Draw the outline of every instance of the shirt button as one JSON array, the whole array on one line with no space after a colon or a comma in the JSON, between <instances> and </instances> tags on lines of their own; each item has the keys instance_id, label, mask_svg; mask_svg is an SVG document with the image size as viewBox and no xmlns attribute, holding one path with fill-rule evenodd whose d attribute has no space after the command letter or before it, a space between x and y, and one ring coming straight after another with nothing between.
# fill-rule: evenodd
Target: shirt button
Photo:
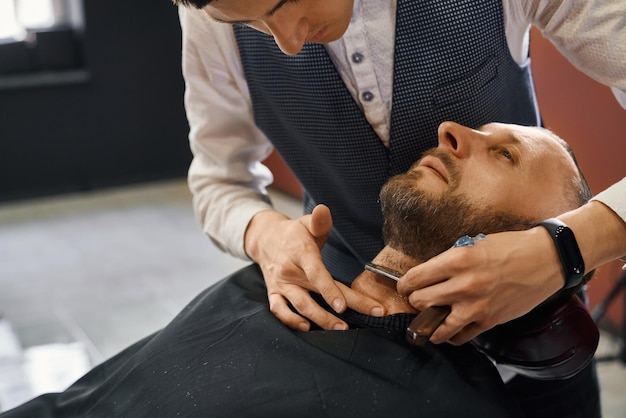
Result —
<instances>
[{"instance_id":1,"label":"shirt button","mask_svg":"<svg viewBox=\"0 0 626 418\"><path fill-rule=\"evenodd\" d=\"M353 63L357 64L361 63L364 59L364 55L358 52L354 52L351 57Z\"/></svg>"},{"instance_id":2,"label":"shirt button","mask_svg":"<svg viewBox=\"0 0 626 418\"><path fill-rule=\"evenodd\" d=\"M369 91L364 91L361 96L364 101L369 102L373 100L374 96L374 94L373 93Z\"/></svg>"}]
</instances>

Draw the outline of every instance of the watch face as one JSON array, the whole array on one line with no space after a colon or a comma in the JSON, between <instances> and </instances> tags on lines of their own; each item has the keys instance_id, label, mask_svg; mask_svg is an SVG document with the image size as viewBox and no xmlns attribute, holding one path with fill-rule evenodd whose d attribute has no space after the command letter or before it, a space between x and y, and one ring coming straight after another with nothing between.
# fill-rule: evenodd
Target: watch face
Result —
<instances>
[{"instance_id":1,"label":"watch face","mask_svg":"<svg viewBox=\"0 0 626 418\"><path fill-rule=\"evenodd\" d=\"M568 227L559 226L555 232L555 237L561 250L564 262L567 263L567 269L566 273L569 275L583 275L584 271L584 262L581 255L573 232Z\"/></svg>"}]
</instances>

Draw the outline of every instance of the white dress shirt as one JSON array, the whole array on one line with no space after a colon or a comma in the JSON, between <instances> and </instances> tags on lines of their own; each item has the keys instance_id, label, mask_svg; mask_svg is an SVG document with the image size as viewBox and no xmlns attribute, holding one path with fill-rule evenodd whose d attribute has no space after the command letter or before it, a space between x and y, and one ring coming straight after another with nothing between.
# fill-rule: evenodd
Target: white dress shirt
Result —
<instances>
[{"instance_id":1,"label":"white dress shirt","mask_svg":"<svg viewBox=\"0 0 626 418\"><path fill-rule=\"evenodd\" d=\"M245 230L251 218L259 211L272 208L265 189L273 180L270 170L260 163L272 150L271 144L254 123L251 101L231 26L211 20L203 11L180 7L180 18L183 35L183 72L186 84L185 102L190 128L190 143L194 158L189 170L189 184L194 197L194 208L205 232L218 247L240 258L247 258L243 246ZM530 25L536 26L571 63L594 79L611 87L619 103L626 109L626 29L624 13L626 0L503 0L506 38L512 57L520 66L527 61ZM384 144L388 145L392 90L392 77L395 29L396 0L355 0L351 23L342 38L327 45L327 49L349 90ZM596 196L626 221L626 178ZM369 92L374 98L367 101L361 99L362 92Z\"/></svg>"}]
</instances>

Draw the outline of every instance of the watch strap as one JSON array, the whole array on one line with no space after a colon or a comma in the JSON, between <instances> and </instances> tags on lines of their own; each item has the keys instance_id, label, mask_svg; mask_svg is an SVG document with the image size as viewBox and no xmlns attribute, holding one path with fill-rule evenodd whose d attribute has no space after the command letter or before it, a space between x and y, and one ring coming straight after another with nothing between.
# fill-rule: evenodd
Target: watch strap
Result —
<instances>
[{"instance_id":1,"label":"watch strap","mask_svg":"<svg viewBox=\"0 0 626 418\"><path fill-rule=\"evenodd\" d=\"M583 258L574 235L570 228L563 222L555 218L551 218L543 221L539 224L547 230L552 238L556 248L563 270L565 278L564 289L575 287L581 283L584 275L585 268Z\"/></svg>"}]
</instances>

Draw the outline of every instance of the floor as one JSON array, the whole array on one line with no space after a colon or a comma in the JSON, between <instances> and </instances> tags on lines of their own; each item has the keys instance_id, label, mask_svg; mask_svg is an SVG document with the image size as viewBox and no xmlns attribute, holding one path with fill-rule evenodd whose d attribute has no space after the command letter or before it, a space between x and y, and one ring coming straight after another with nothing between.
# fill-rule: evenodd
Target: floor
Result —
<instances>
[{"instance_id":1,"label":"floor","mask_svg":"<svg viewBox=\"0 0 626 418\"><path fill-rule=\"evenodd\" d=\"M94 365L102 362L133 342L165 325L194 295L212 283L246 264L219 251L201 231L191 209L191 198L183 180L168 181L80 194L0 204L0 412L38 393L62 389ZM604 418L626 418L626 398L623 394L626 377L626 368L619 360L599 364ZM299 202L273 190L271 195L277 207L292 216L300 214ZM619 340L603 332L598 354L610 354L620 351Z\"/></svg>"}]
</instances>

